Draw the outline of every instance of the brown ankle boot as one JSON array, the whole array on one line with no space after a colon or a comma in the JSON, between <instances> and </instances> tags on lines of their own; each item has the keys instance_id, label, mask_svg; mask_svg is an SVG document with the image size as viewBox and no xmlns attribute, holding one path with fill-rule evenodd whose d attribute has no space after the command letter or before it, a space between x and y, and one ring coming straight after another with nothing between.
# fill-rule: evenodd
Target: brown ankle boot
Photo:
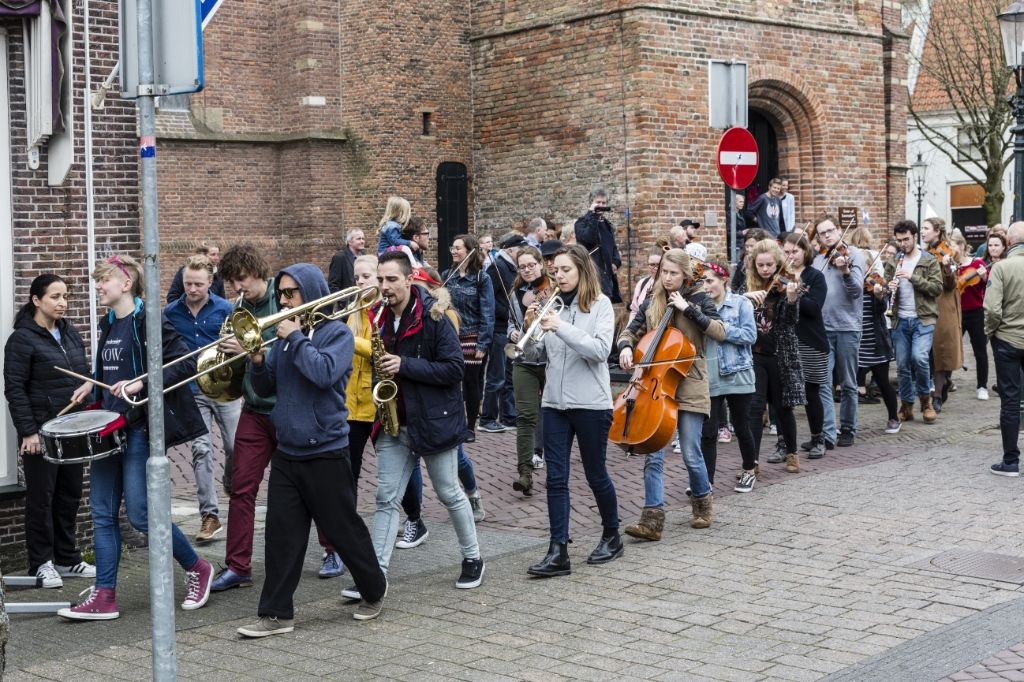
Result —
<instances>
[{"instance_id":1,"label":"brown ankle boot","mask_svg":"<svg viewBox=\"0 0 1024 682\"><path fill-rule=\"evenodd\" d=\"M786 465L785 470L789 473L800 473L799 455L796 453L790 453L786 455Z\"/></svg>"},{"instance_id":2,"label":"brown ankle boot","mask_svg":"<svg viewBox=\"0 0 1024 682\"><path fill-rule=\"evenodd\" d=\"M655 507L643 507L641 518L637 524L628 526L624 529L625 533L630 536L642 539L657 541L661 539L662 532L664 527L665 513L663 509Z\"/></svg>"},{"instance_id":3,"label":"brown ankle boot","mask_svg":"<svg viewBox=\"0 0 1024 682\"><path fill-rule=\"evenodd\" d=\"M932 398L929 394L920 398L922 411L922 418L925 423L933 423L936 419L936 413L932 404Z\"/></svg>"},{"instance_id":4,"label":"brown ankle boot","mask_svg":"<svg viewBox=\"0 0 1024 682\"><path fill-rule=\"evenodd\" d=\"M519 466L519 479L513 483L513 491L522 492L524 496L532 496L532 470L533 472L532 464L524 464Z\"/></svg>"},{"instance_id":5,"label":"brown ankle boot","mask_svg":"<svg viewBox=\"0 0 1024 682\"><path fill-rule=\"evenodd\" d=\"M901 407L898 413L898 418L903 422L914 421L914 402L901 401Z\"/></svg>"},{"instance_id":6,"label":"brown ankle boot","mask_svg":"<svg viewBox=\"0 0 1024 682\"><path fill-rule=\"evenodd\" d=\"M712 513L713 509L712 494L708 493L707 495L700 497L690 497L693 517L691 523L691 527L697 529L704 529L710 527L712 520Z\"/></svg>"}]
</instances>

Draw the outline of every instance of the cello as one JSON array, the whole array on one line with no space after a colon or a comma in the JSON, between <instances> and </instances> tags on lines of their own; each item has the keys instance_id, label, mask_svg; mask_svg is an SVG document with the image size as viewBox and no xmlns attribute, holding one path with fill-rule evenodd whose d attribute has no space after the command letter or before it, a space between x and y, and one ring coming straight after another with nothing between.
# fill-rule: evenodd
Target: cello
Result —
<instances>
[{"instance_id":1,"label":"cello","mask_svg":"<svg viewBox=\"0 0 1024 682\"><path fill-rule=\"evenodd\" d=\"M669 444L676 430L679 405L675 397L679 382L685 378L696 357L696 347L682 332L668 325L677 309L670 305L657 328L644 335L635 348L633 371L627 387L616 399L613 412L613 419L608 438L628 454L648 454L660 450ZM680 289L691 287L696 279L689 279ZM702 273L702 268L698 267L698 280Z\"/></svg>"}]
</instances>

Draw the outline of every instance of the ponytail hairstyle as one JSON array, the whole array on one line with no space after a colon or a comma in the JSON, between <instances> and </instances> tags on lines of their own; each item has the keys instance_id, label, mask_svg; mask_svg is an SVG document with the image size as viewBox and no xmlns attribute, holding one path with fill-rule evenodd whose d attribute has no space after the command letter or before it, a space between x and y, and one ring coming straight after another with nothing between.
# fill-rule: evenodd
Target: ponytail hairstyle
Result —
<instances>
[{"instance_id":1,"label":"ponytail hairstyle","mask_svg":"<svg viewBox=\"0 0 1024 682\"><path fill-rule=\"evenodd\" d=\"M40 299L44 298L50 286L57 282L66 283L64 279L57 275L53 274L44 274L36 277L31 283L29 293L29 299L19 310L14 319L13 325L15 329L22 320L34 317L37 307L33 299L36 298Z\"/></svg>"}]
</instances>

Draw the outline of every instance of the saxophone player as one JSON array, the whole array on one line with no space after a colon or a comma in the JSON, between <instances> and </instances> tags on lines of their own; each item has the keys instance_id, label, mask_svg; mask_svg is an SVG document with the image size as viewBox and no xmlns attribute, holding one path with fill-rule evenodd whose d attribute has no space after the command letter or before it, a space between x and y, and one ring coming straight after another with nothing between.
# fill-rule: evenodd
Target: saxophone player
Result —
<instances>
[{"instance_id":1,"label":"saxophone player","mask_svg":"<svg viewBox=\"0 0 1024 682\"><path fill-rule=\"evenodd\" d=\"M349 460L349 426L347 422L346 386L352 371L355 344L351 330L341 321L328 319L307 330L295 317L277 323L277 341L268 353L264 347L249 355L252 386L258 396L278 396L270 417L278 435L268 486L268 507L266 521L266 576L258 608L259 621L237 630L244 637L261 637L293 631L293 596L302 572L311 518L340 555L364 598L353 615L356 620L369 620L379 616L387 589L386 579L377 562L369 531L356 509L356 488ZM274 283L282 311L328 295L328 285L319 267L299 263L282 270Z\"/></svg>"},{"instance_id":2,"label":"saxophone player","mask_svg":"<svg viewBox=\"0 0 1024 682\"><path fill-rule=\"evenodd\" d=\"M381 569L387 572L399 524L399 507L418 457L424 460L437 497L447 509L458 540L463 558L461 574L456 583L457 588L476 588L482 581L484 563L480 555L471 505L458 482L458 448L469 435L461 390L464 368L462 350L455 328L444 315L435 319L430 313L437 300L423 288L414 284L411 262L402 251L381 254L376 276L384 299L371 313L371 321L380 331L385 352L378 360L376 372L390 376L397 385L396 402L399 430L396 437L377 427L375 438L378 468L377 502L373 533L373 544ZM341 592L342 596L353 599L362 597L358 584Z\"/></svg>"}]
</instances>

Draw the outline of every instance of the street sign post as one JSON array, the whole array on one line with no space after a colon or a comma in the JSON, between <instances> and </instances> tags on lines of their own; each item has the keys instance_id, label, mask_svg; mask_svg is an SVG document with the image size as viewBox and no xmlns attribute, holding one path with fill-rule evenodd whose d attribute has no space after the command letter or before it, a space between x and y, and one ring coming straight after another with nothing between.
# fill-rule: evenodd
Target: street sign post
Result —
<instances>
[{"instance_id":1,"label":"street sign post","mask_svg":"<svg viewBox=\"0 0 1024 682\"><path fill-rule=\"evenodd\" d=\"M709 123L711 127L728 129L733 127L746 128L748 119L747 76L747 64L744 62L716 60L709 60Z\"/></svg>"},{"instance_id":2,"label":"street sign post","mask_svg":"<svg viewBox=\"0 0 1024 682\"><path fill-rule=\"evenodd\" d=\"M756 176L759 161L756 141L747 129L736 127L726 131L719 142L716 151L716 163L720 176L730 189L729 207L730 211L730 232L732 248L731 260L734 265L738 262L738 249L736 229L736 191L744 189L751 184Z\"/></svg>"},{"instance_id":3,"label":"street sign post","mask_svg":"<svg viewBox=\"0 0 1024 682\"><path fill-rule=\"evenodd\" d=\"M191 93L202 90L204 83L202 34L203 22L201 0L151 0L151 12L153 35L151 50L154 68L154 80L151 93L157 96ZM119 44L120 48L119 79L121 89L120 96L125 99L139 98L139 87L142 83L137 30L140 0L119 0ZM207 9L215 10L216 6Z\"/></svg>"}]
</instances>

